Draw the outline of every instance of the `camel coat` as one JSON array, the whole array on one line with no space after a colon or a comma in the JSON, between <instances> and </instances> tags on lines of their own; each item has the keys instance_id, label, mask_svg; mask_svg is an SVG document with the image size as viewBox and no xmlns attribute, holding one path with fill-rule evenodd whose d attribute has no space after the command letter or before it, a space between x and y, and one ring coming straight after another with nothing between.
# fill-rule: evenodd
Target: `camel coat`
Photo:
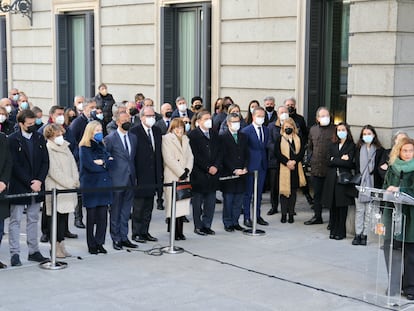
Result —
<instances>
[{"instance_id":1,"label":"camel coat","mask_svg":"<svg viewBox=\"0 0 414 311\"><path fill-rule=\"evenodd\" d=\"M186 167L189 171L188 176L190 176L193 166L193 154L189 142L189 138L185 135L182 136L182 144L175 134L171 133L168 133L162 137L162 153L164 164L164 183L170 183L173 181L178 181L180 176L182 176L185 172ZM190 214L190 199L185 199L183 200L177 201L176 208L176 217L179 217ZM172 194L171 187L164 187L166 213L166 217L171 217L171 196ZM188 177L186 181L190 181Z\"/></svg>"},{"instance_id":2,"label":"camel coat","mask_svg":"<svg viewBox=\"0 0 414 311\"><path fill-rule=\"evenodd\" d=\"M61 147L49 139L46 143L49 155L49 171L45 181L45 186L47 191L55 188L59 190L78 188L79 186L79 175L77 166L74 158L69 148L69 144L66 140ZM77 192L72 193L58 194L57 199L57 211L63 214L73 212L77 203ZM52 195L46 195L46 211L47 215L51 215L52 211Z\"/></svg>"}]
</instances>

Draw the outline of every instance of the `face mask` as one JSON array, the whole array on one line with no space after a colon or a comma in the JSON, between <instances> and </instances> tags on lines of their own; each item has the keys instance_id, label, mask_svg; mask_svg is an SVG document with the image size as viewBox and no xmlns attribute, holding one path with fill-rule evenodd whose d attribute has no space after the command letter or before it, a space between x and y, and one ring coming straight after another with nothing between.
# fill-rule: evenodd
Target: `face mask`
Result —
<instances>
[{"instance_id":1,"label":"face mask","mask_svg":"<svg viewBox=\"0 0 414 311\"><path fill-rule=\"evenodd\" d=\"M12 111L12 107L8 105L8 106L5 107L5 108L8 114L9 113Z\"/></svg>"},{"instance_id":2,"label":"face mask","mask_svg":"<svg viewBox=\"0 0 414 311\"><path fill-rule=\"evenodd\" d=\"M189 132L191 128L191 124L190 123L186 123L185 126L185 132Z\"/></svg>"},{"instance_id":3,"label":"face mask","mask_svg":"<svg viewBox=\"0 0 414 311\"><path fill-rule=\"evenodd\" d=\"M213 128L212 127L212 121L211 119L207 119L204 123L204 127L207 129Z\"/></svg>"},{"instance_id":4,"label":"face mask","mask_svg":"<svg viewBox=\"0 0 414 311\"><path fill-rule=\"evenodd\" d=\"M0 123L3 123L7 118L5 115L0 115Z\"/></svg>"},{"instance_id":5,"label":"face mask","mask_svg":"<svg viewBox=\"0 0 414 311\"><path fill-rule=\"evenodd\" d=\"M103 133L102 132L94 134L94 140L99 143L100 142L102 142L103 138Z\"/></svg>"},{"instance_id":6,"label":"face mask","mask_svg":"<svg viewBox=\"0 0 414 311\"><path fill-rule=\"evenodd\" d=\"M75 116L70 116L69 118L69 122L71 122L77 117Z\"/></svg>"},{"instance_id":7,"label":"face mask","mask_svg":"<svg viewBox=\"0 0 414 311\"><path fill-rule=\"evenodd\" d=\"M42 123L42 119L40 118L36 118L35 123L37 125L43 124Z\"/></svg>"},{"instance_id":8,"label":"face mask","mask_svg":"<svg viewBox=\"0 0 414 311\"><path fill-rule=\"evenodd\" d=\"M363 138L362 138L365 143L367 144L371 144L373 142L374 136L372 135L363 135Z\"/></svg>"},{"instance_id":9,"label":"face mask","mask_svg":"<svg viewBox=\"0 0 414 311\"><path fill-rule=\"evenodd\" d=\"M255 109L256 108L250 108L250 113L253 114L253 113Z\"/></svg>"},{"instance_id":10,"label":"face mask","mask_svg":"<svg viewBox=\"0 0 414 311\"><path fill-rule=\"evenodd\" d=\"M83 103L78 103L80 104L76 104L78 105L76 106L79 111L83 111Z\"/></svg>"},{"instance_id":11,"label":"face mask","mask_svg":"<svg viewBox=\"0 0 414 311\"><path fill-rule=\"evenodd\" d=\"M138 109L136 108L132 108L129 110L129 114L132 116L134 116L138 113Z\"/></svg>"},{"instance_id":12,"label":"face mask","mask_svg":"<svg viewBox=\"0 0 414 311\"><path fill-rule=\"evenodd\" d=\"M100 114L96 114L96 118L100 120L103 120L104 117L102 113L98 113Z\"/></svg>"},{"instance_id":13,"label":"face mask","mask_svg":"<svg viewBox=\"0 0 414 311\"><path fill-rule=\"evenodd\" d=\"M19 99L19 95L17 94L15 95L13 95L13 100L16 101Z\"/></svg>"},{"instance_id":14,"label":"face mask","mask_svg":"<svg viewBox=\"0 0 414 311\"><path fill-rule=\"evenodd\" d=\"M165 115L167 118L171 118L172 114L172 111L169 111L165 113Z\"/></svg>"},{"instance_id":15,"label":"face mask","mask_svg":"<svg viewBox=\"0 0 414 311\"><path fill-rule=\"evenodd\" d=\"M293 132L293 128L285 128L285 132L287 135L291 135Z\"/></svg>"},{"instance_id":16,"label":"face mask","mask_svg":"<svg viewBox=\"0 0 414 311\"><path fill-rule=\"evenodd\" d=\"M21 109L25 110L29 108L29 106L28 102L21 102L20 106L21 108Z\"/></svg>"},{"instance_id":17,"label":"face mask","mask_svg":"<svg viewBox=\"0 0 414 311\"><path fill-rule=\"evenodd\" d=\"M346 138L347 136L347 132L345 131L337 131L337 135L340 140L341 138L341 140Z\"/></svg>"},{"instance_id":18,"label":"face mask","mask_svg":"<svg viewBox=\"0 0 414 311\"><path fill-rule=\"evenodd\" d=\"M281 121L283 121L289 118L289 114L287 113L282 113L279 118L280 118Z\"/></svg>"},{"instance_id":19,"label":"face mask","mask_svg":"<svg viewBox=\"0 0 414 311\"><path fill-rule=\"evenodd\" d=\"M64 116L62 115L60 115L56 117L55 122L56 124L63 125L64 123Z\"/></svg>"},{"instance_id":20,"label":"face mask","mask_svg":"<svg viewBox=\"0 0 414 311\"><path fill-rule=\"evenodd\" d=\"M63 145L64 141L64 139L62 135L55 137L54 140L55 143L60 146L61 145Z\"/></svg>"},{"instance_id":21,"label":"face mask","mask_svg":"<svg viewBox=\"0 0 414 311\"><path fill-rule=\"evenodd\" d=\"M294 107L290 106L289 108L288 106L288 110L289 114L293 114L297 111L296 110Z\"/></svg>"},{"instance_id":22,"label":"face mask","mask_svg":"<svg viewBox=\"0 0 414 311\"><path fill-rule=\"evenodd\" d=\"M152 127L155 123L156 121L154 117L146 117L146 122L145 122L148 127Z\"/></svg>"},{"instance_id":23,"label":"face mask","mask_svg":"<svg viewBox=\"0 0 414 311\"><path fill-rule=\"evenodd\" d=\"M195 105L194 108L196 110L198 110L202 108L202 105Z\"/></svg>"},{"instance_id":24,"label":"face mask","mask_svg":"<svg viewBox=\"0 0 414 311\"><path fill-rule=\"evenodd\" d=\"M180 112L185 112L187 108L186 104L180 104L182 105L178 105L177 107Z\"/></svg>"},{"instance_id":25,"label":"face mask","mask_svg":"<svg viewBox=\"0 0 414 311\"><path fill-rule=\"evenodd\" d=\"M268 106L265 108L267 112L271 112L274 111L274 107L270 106Z\"/></svg>"},{"instance_id":26,"label":"face mask","mask_svg":"<svg viewBox=\"0 0 414 311\"><path fill-rule=\"evenodd\" d=\"M232 122L231 125L231 129L234 131L238 131L240 128L240 122Z\"/></svg>"},{"instance_id":27,"label":"face mask","mask_svg":"<svg viewBox=\"0 0 414 311\"><path fill-rule=\"evenodd\" d=\"M322 126L326 126L330 124L330 117L323 117L321 118L320 119L320 125Z\"/></svg>"},{"instance_id":28,"label":"face mask","mask_svg":"<svg viewBox=\"0 0 414 311\"><path fill-rule=\"evenodd\" d=\"M264 117L256 117L255 119L255 123L260 126L264 123Z\"/></svg>"},{"instance_id":29,"label":"face mask","mask_svg":"<svg viewBox=\"0 0 414 311\"><path fill-rule=\"evenodd\" d=\"M30 134L31 133L32 133L36 132L37 128L36 125L32 125L28 127L26 132Z\"/></svg>"},{"instance_id":30,"label":"face mask","mask_svg":"<svg viewBox=\"0 0 414 311\"><path fill-rule=\"evenodd\" d=\"M131 124L130 122L126 122L122 124L121 127L123 130L127 131L131 128Z\"/></svg>"}]
</instances>

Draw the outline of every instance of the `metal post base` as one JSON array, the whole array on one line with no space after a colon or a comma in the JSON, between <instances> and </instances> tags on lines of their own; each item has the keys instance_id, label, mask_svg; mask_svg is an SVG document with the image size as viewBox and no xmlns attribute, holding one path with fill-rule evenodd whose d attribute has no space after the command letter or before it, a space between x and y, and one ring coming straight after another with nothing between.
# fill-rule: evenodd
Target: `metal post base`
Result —
<instances>
[{"instance_id":1,"label":"metal post base","mask_svg":"<svg viewBox=\"0 0 414 311\"><path fill-rule=\"evenodd\" d=\"M253 229L245 229L243 232L243 234L253 236L262 236L266 234L264 230L258 229L257 228L255 232L253 232Z\"/></svg>"},{"instance_id":2,"label":"metal post base","mask_svg":"<svg viewBox=\"0 0 414 311\"><path fill-rule=\"evenodd\" d=\"M180 247L175 246L171 247L172 246L167 246L162 248L161 247L161 251L164 253L172 254L176 254L183 253L184 251L184 249Z\"/></svg>"},{"instance_id":3,"label":"metal post base","mask_svg":"<svg viewBox=\"0 0 414 311\"><path fill-rule=\"evenodd\" d=\"M40 263L39 266L40 268L48 270L60 270L66 268L67 268L68 264L65 262L63 262L57 261L54 266L51 261L46 261L48 262Z\"/></svg>"}]
</instances>

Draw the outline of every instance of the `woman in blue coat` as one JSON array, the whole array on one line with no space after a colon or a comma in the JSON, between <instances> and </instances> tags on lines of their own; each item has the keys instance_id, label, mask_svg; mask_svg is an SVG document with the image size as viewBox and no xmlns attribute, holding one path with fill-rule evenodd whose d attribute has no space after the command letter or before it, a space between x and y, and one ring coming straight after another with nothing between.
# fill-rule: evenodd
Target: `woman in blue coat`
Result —
<instances>
[{"instance_id":1,"label":"woman in blue coat","mask_svg":"<svg viewBox=\"0 0 414 311\"><path fill-rule=\"evenodd\" d=\"M80 172L80 182L81 188L95 188L112 187L112 183L108 171L108 166L111 165L112 158L107 151L103 143L103 135L101 122L93 121L87 124L82 138L79 144ZM107 224L107 210L109 205L112 204L112 191L106 191L104 192L86 192L82 194L83 204L86 208L87 212L87 221L86 225L88 249L90 254L107 253L103 245L105 242L105 236Z\"/></svg>"}]
</instances>

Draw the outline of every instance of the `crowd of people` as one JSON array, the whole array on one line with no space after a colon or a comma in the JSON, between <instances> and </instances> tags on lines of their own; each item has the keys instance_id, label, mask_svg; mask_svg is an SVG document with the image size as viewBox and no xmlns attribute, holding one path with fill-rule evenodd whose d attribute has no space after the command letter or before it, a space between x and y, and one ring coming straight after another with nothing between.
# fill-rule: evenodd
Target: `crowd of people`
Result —
<instances>
[{"instance_id":1,"label":"crowd of people","mask_svg":"<svg viewBox=\"0 0 414 311\"><path fill-rule=\"evenodd\" d=\"M303 117L296 112L296 99L288 98L277 108L273 96L264 97L263 104L254 99L249 104L246 118L242 117L240 106L228 96L215 100L213 114L204 108L201 96L192 98L190 107L184 97L178 96L174 104L162 103L159 114L154 110L154 101L138 92L133 101L116 102L105 84L100 84L96 97L88 99L75 95L74 102L67 108L57 105L50 107L47 122L43 123L41 109L30 104L27 94L16 89L10 90L9 97L0 101L0 193L12 197L0 200L0 242L4 229L4 219L9 217L9 246L12 266L20 266L20 234L23 215L27 218L26 230L29 260L40 262L47 260L39 251L38 225L41 208L42 243L50 241L51 198L43 192L50 190L105 188L118 187L112 191L88 191L59 194L57 207L58 221L56 256L60 258L71 256L64 244L65 238L78 238L69 230L68 215L74 211L75 227L86 229L88 251L92 254L105 253L105 237L109 210L109 228L113 249L138 248L137 244L158 241L149 233L153 206L165 211L167 227L169 232L171 213L171 188L164 184L174 181L191 183L193 196L177 201L175 240L185 240L183 226L192 210L195 234L203 236L216 234L212 228L218 190L223 192L223 207L222 220L225 231L232 232L252 227L251 213L254 189L253 171L257 171L257 188L256 223L263 226L270 225L262 216L261 205L262 193L269 190L271 205L268 215L281 214L280 223L294 223L297 190L301 189L307 200L313 207L314 215L304 225L323 224L322 207L329 208L329 239L340 240L346 238L346 222L348 206L356 205L354 245L367 245L370 198L356 191L354 183L349 182L350 176L360 176L360 186L414 193L414 178L395 178L395 168L405 176L413 176L413 142L405 133L399 132L392 138L393 149L384 150L373 126L364 125L355 144L349 125L344 122L334 125L327 107L319 107L316 113L316 123L309 128ZM414 280L406 279L405 291L414 299ZM410 213L407 207L407 229L411 235ZM305 171L305 162L310 164L310 174ZM414 257L409 249L403 256ZM83 207L86 211L86 227L83 218ZM19 196L24 193L35 193L30 196ZM130 218L132 230L128 232ZM310 193L310 185L313 190L313 199Z\"/></svg>"}]
</instances>

